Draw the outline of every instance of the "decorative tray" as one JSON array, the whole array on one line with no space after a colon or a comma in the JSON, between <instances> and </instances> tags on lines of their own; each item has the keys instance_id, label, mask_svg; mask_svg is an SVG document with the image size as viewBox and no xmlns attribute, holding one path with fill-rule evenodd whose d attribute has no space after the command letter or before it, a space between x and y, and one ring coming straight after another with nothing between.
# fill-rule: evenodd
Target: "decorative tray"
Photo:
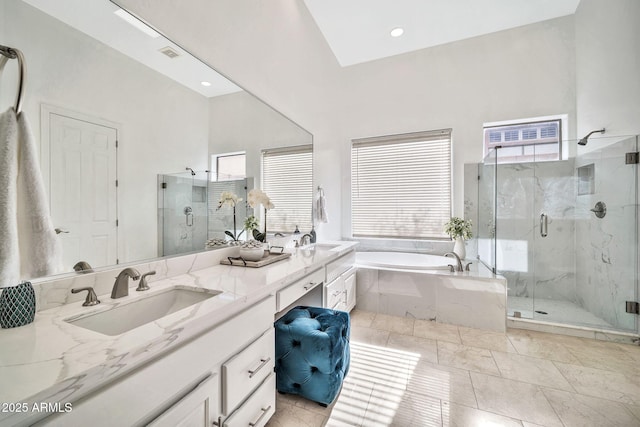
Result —
<instances>
[{"instance_id":1,"label":"decorative tray","mask_svg":"<svg viewBox=\"0 0 640 427\"><path fill-rule=\"evenodd\" d=\"M265 266L287 258L291 256L291 253L272 253L265 251L265 256L258 261L253 261L245 260L240 257L228 257L220 261L221 264L228 265L244 267L248 267L257 268Z\"/></svg>"}]
</instances>

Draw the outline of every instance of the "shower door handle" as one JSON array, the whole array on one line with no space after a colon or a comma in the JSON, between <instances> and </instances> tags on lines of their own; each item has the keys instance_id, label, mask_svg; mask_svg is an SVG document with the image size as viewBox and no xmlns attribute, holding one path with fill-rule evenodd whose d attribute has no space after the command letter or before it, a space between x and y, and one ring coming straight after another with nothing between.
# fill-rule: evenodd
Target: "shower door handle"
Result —
<instances>
[{"instance_id":1,"label":"shower door handle","mask_svg":"<svg viewBox=\"0 0 640 427\"><path fill-rule=\"evenodd\" d=\"M186 217L186 226L190 227L193 226L193 217L192 208L190 207L185 207L183 211Z\"/></svg>"},{"instance_id":2,"label":"shower door handle","mask_svg":"<svg viewBox=\"0 0 640 427\"><path fill-rule=\"evenodd\" d=\"M541 237L547 237L548 233L548 217L546 214L542 213L540 216L540 233Z\"/></svg>"}]
</instances>

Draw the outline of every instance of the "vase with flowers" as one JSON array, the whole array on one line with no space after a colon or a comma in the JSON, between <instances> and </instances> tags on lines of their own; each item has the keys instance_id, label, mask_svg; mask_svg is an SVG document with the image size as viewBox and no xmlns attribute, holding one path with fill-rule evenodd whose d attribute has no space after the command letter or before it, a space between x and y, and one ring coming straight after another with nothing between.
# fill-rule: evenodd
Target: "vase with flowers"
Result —
<instances>
[{"instance_id":1,"label":"vase with flowers","mask_svg":"<svg viewBox=\"0 0 640 427\"><path fill-rule=\"evenodd\" d=\"M257 240L262 242L266 242L267 230L267 211L275 207L268 196L261 190L257 189L253 189L247 194L248 203L252 208L256 209L260 205L262 205L264 209L264 232L260 233L256 227L252 231L253 237Z\"/></svg>"},{"instance_id":2,"label":"vase with flowers","mask_svg":"<svg viewBox=\"0 0 640 427\"><path fill-rule=\"evenodd\" d=\"M467 220L457 217L452 217L445 225L444 231L455 241L453 252L457 254L463 260L466 256L466 250L464 241L472 237L472 224L471 220Z\"/></svg>"},{"instance_id":3,"label":"vase with flowers","mask_svg":"<svg viewBox=\"0 0 640 427\"><path fill-rule=\"evenodd\" d=\"M225 230L225 234L231 238L233 243L236 244L238 243L241 236L244 231L244 229L237 233L236 222L236 206L238 202L243 201L235 193L228 191L223 191L220 196L217 209L215 210L220 210L223 206L228 206L232 207L233 211L233 231Z\"/></svg>"}]
</instances>

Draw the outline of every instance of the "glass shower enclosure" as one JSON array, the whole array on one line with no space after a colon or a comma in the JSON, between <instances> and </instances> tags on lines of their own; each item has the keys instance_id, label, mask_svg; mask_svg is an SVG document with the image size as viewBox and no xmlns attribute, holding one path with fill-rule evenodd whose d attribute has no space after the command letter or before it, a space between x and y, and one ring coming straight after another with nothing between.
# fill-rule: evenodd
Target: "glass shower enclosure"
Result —
<instances>
[{"instance_id":1,"label":"glass shower enclosure","mask_svg":"<svg viewBox=\"0 0 640 427\"><path fill-rule=\"evenodd\" d=\"M253 189L253 178L247 178L238 180L216 181L210 181L208 172L186 172L171 174L158 174L158 256L165 256L188 253L205 249L207 240L214 238L229 240L226 231L233 232L233 211L231 207L225 206L218 210L218 202L223 191L229 191L239 196L243 200L236 206L236 236L242 232L244 221L247 216L252 215L252 209L246 205L248 187ZM242 241L247 237L242 233Z\"/></svg>"},{"instance_id":2,"label":"glass shower enclosure","mask_svg":"<svg viewBox=\"0 0 640 427\"><path fill-rule=\"evenodd\" d=\"M158 255L165 256L191 252L204 249L207 238L208 174L204 172L195 173L189 172L158 175Z\"/></svg>"},{"instance_id":3,"label":"glass shower enclosure","mask_svg":"<svg viewBox=\"0 0 640 427\"><path fill-rule=\"evenodd\" d=\"M628 303L638 302L638 165L632 161L633 153L638 153L638 136L617 139L593 139L589 144L591 150L563 161L538 161L518 163L500 163L500 147L491 151L483 163L478 165L478 211L477 215L478 259L508 280L508 316L573 326L633 333L639 333L638 315L628 312Z\"/></svg>"}]
</instances>

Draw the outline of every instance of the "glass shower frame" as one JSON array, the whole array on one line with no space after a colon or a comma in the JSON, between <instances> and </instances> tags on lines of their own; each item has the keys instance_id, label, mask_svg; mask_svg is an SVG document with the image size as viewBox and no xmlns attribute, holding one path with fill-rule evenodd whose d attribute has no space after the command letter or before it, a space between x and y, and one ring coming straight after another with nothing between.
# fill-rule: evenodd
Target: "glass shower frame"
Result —
<instances>
[{"instance_id":1,"label":"glass shower frame","mask_svg":"<svg viewBox=\"0 0 640 427\"><path fill-rule=\"evenodd\" d=\"M563 161L502 164L497 163L498 154L490 152L478 169L478 259L508 280L508 315L546 322L620 332L640 333L639 316L625 313L625 301L638 301L638 165L625 164L625 153L638 151L638 136L616 141L591 141L604 146ZM596 201L606 201L608 218L596 218Z\"/></svg>"}]
</instances>

